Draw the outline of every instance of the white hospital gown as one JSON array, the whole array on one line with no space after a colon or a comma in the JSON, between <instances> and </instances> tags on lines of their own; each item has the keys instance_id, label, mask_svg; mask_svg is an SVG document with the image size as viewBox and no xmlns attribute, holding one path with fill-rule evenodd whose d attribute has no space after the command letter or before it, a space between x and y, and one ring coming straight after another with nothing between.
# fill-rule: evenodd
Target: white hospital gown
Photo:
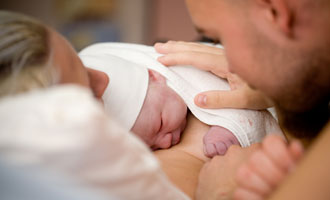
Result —
<instances>
[{"instance_id":1,"label":"white hospital gown","mask_svg":"<svg viewBox=\"0 0 330 200\"><path fill-rule=\"evenodd\" d=\"M0 154L1 158L20 166L31 166L42 167L63 174L108 194L123 199L187 199L189 198L171 184L161 169L159 164L152 154L148 147L133 135L125 131L106 115L102 107L93 97L90 91L76 86L61 86L49 89L32 92L0 100Z\"/></svg>"}]
</instances>

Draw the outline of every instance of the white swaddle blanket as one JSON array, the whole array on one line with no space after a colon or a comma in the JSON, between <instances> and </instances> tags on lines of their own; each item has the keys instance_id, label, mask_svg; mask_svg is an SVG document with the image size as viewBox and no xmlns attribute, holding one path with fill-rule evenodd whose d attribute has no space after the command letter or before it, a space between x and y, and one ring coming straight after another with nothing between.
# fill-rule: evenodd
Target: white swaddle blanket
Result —
<instances>
[{"instance_id":1,"label":"white swaddle blanket","mask_svg":"<svg viewBox=\"0 0 330 200\"><path fill-rule=\"evenodd\" d=\"M282 134L277 122L268 111L256 111L240 109L203 109L196 106L194 102L195 95L203 91L214 90L229 90L230 88L226 81L217 77L211 73L207 72L188 66L178 66L167 68L156 60L161 54L156 53L153 47L135 44L113 43L100 43L88 47L81 51L79 54L85 66L107 72L110 78L110 87L111 89L112 79L115 74L108 72L109 68L126 68L123 65L139 66L157 71L167 79L167 85L179 94L193 114L201 121L207 124L221 126L231 131L237 138L242 146L245 147L257 142L261 141L263 137L267 134L273 133ZM140 83L145 85L145 80L149 80L147 75L140 78ZM119 58L123 60L122 66L117 65ZM132 73L126 71L127 76L132 77ZM136 87L135 85L131 85L132 92L137 93L133 91ZM142 107L140 100L135 106ZM106 108L111 106L105 101ZM141 93L145 96L145 91L141 89ZM131 115L137 116L136 112ZM128 87L124 85L121 87ZM140 97L136 99L142 99Z\"/></svg>"}]
</instances>

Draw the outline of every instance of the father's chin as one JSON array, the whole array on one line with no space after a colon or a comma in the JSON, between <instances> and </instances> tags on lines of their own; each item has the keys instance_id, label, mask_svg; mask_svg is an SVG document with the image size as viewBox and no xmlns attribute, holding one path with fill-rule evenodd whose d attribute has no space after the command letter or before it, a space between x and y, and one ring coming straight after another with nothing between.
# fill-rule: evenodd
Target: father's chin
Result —
<instances>
[{"instance_id":1,"label":"father's chin","mask_svg":"<svg viewBox=\"0 0 330 200\"><path fill-rule=\"evenodd\" d=\"M322 103L318 104L311 109L306 110L302 112L292 111L279 107L281 106L276 106L276 109L281 127L285 129L291 135L297 138L311 140L315 138L319 134L322 129L327 123L329 120L329 114L330 112L329 101Z\"/></svg>"}]
</instances>

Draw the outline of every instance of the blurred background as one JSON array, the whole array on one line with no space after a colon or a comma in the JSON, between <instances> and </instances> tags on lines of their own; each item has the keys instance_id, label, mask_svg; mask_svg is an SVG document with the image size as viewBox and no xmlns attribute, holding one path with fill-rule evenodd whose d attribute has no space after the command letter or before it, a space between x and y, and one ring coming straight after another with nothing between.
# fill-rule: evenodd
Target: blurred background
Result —
<instances>
[{"instance_id":1,"label":"blurred background","mask_svg":"<svg viewBox=\"0 0 330 200\"><path fill-rule=\"evenodd\" d=\"M79 50L90 44L97 42L109 42L107 41L120 42L137 43L151 45L159 41L176 40L195 41L200 39L194 28L185 5L184 0L25 0L0 0L0 10L9 10L27 14L34 17L55 28L69 39L77 50Z\"/></svg>"}]
</instances>

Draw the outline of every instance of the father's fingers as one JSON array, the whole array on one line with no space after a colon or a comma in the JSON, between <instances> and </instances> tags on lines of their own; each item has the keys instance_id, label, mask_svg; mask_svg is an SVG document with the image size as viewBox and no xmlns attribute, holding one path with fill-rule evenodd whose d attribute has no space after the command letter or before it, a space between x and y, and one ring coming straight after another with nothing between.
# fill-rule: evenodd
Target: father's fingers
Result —
<instances>
[{"instance_id":1,"label":"father's fingers","mask_svg":"<svg viewBox=\"0 0 330 200\"><path fill-rule=\"evenodd\" d=\"M271 187L275 187L282 181L285 176L286 173L280 168L275 164L273 162L268 156L266 153L260 150L256 152L250 157L249 162L248 164L251 169L259 176Z\"/></svg>"},{"instance_id":2,"label":"father's fingers","mask_svg":"<svg viewBox=\"0 0 330 200\"><path fill-rule=\"evenodd\" d=\"M289 152L287 143L285 142L283 138L277 135L268 135L264 140L262 144L263 148L268 156L270 157L275 164L284 170L289 170L289 169L294 167L295 163L293 158L290 152Z\"/></svg>"},{"instance_id":3,"label":"father's fingers","mask_svg":"<svg viewBox=\"0 0 330 200\"><path fill-rule=\"evenodd\" d=\"M270 193L272 189L269 184L254 172L247 164L243 164L237 171L235 179L240 188L244 188L248 190L253 191L257 193L263 195L261 196L266 195Z\"/></svg>"},{"instance_id":4,"label":"father's fingers","mask_svg":"<svg viewBox=\"0 0 330 200\"><path fill-rule=\"evenodd\" d=\"M239 90L232 90L230 91L209 91L201 93L196 96L194 100L196 105L202 108L247 108L250 106L246 104L249 102L247 100L243 93Z\"/></svg>"},{"instance_id":5,"label":"father's fingers","mask_svg":"<svg viewBox=\"0 0 330 200\"><path fill-rule=\"evenodd\" d=\"M226 77L228 73L228 65L225 57L223 56L217 56L212 54L206 53L205 53L187 51L185 52L171 53L158 58L158 61L164 65L168 66L183 65L190 65L205 71L210 71L223 78L227 78Z\"/></svg>"},{"instance_id":6,"label":"father's fingers","mask_svg":"<svg viewBox=\"0 0 330 200\"><path fill-rule=\"evenodd\" d=\"M271 107L272 103L266 98L264 94L258 91L253 90L248 87L243 87L241 88L235 89L228 91L209 91L203 92L199 94L195 97L194 101L196 105L202 108L229 108L248 109L261 110L266 108Z\"/></svg>"},{"instance_id":7,"label":"father's fingers","mask_svg":"<svg viewBox=\"0 0 330 200\"><path fill-rule=\"evenodd\" d=\"M207 53L220 55L224 55L224 50L220 48L214 47L208 45L191 42L182 42L170 41L166 43L156 43L154 46L157 52L164 54L181 52L188 51L193 51L203 53Z\"/></svg>"},{"instance_id":8,"label":"father's fingers","mask_svg":"<svg viewBox=\"0 0 330 200\"><path fill-rule=\"evenodd\" d=\"M250 190L244 188L240 188L236 190L233 196L233 199L236 200L263 200L264 198L259 194Z\"/></svg>"}]
</instances>

